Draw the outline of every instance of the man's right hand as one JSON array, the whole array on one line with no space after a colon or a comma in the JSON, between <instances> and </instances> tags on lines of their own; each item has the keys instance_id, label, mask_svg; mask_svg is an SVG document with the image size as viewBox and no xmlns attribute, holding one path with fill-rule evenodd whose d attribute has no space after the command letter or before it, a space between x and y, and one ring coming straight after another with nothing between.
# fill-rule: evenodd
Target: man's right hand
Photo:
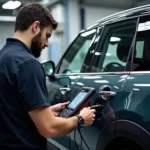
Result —
<instances>
[{"instance_id":1,"label":"man's right hand","mask_svg":"<svg viewBox=\"0 0 150 150\"><path fill-rule=\"evenodd\" d=\"M92 125L95 119L95 114L96 110L94 109L89 108L91 107L87 107L83 108L80 112L79 115L81 115L84 120L84 124L85 126L89 126Z\"/></svg>"}]
</instances>

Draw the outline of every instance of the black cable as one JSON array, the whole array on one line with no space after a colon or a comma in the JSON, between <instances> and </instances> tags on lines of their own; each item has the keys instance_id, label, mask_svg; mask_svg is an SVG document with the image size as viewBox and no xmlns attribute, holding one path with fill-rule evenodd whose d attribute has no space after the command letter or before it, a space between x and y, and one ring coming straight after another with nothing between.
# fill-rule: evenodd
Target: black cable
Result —
<instances>
[{"instance_id":1,"label":"black cable","mask_svg":"<svg viewBox=\"0 0 150 150\"><path fill-rule=\"evenodd\" d=\"M88 149L89 150L90 150L89 146L87 144L84 139L80 130L80 128L78 128L79 136L80 134L81 140L80 146L79 148L76 140L76 129L74 132L74 136L75 146L76 146L78 150L81 150L82 148L82 139L84 143Z\"/></svg>"},{"instance_id":2,"label":"black cable","mask_svg":"<svg viewBox=\"0 0 150 150\"><path fill-rule=\"evenodd\" d=\"M87 144L84 139L80 130L80 128L78 128L78 131L81 137L81 141L82 139L84 143L88 149L89 150L90 150L89 146Z\"/></svg>"},{"instance_id":3,"label":"black cable","mask_svg":"<svg viewBox=\"0 0 150 150\"><path fill-rule=\"evenodd\" d=\"M70 133L69 134L69 150L71 150L71 144Z\"/></svg>"},{"instance_id":4,"label":"black cable","mask_svg":"<svg viewBox=\"0 0 150 150\"><path fill-rule=\"evenodd\" d=\"M75 146L76 146L78 150L81 150L82 146L82 137L81 140L80 146L79 148L76 140L76 129L74 132L74 136Z\"/></svg>"},{"instance_id":5,"label":"black cable","mask_svg":"<svg viewBox=\"0 0 150 150\"><path fill-rule=\"evenodd\" d=\"M80 134L81 141L80 144L81 150L82 148L82 138Z\"/></svg>"},{"instance_id":6,"label":"black cable","mask_svg":"<svg viewBox=\"0 0 150 150\"><path fill-rule=\"evenodd\" d=\"M74 131L74 137L75 145L77 148L78 150L78 145L77 144L75 135L76 133L76 128Z\"/></svg>"}]
</instances>

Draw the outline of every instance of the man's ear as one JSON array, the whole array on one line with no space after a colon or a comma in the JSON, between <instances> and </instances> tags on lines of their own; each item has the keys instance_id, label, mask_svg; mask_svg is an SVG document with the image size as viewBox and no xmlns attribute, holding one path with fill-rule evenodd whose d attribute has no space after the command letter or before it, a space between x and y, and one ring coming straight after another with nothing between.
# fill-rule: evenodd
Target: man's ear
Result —
<instances>
[{"instance_id":1,"label":"man's ear","mask_svg":"<svg viewBox=\"0 0 150 150\"><path fill-rule=\"evenodd\" d=\"M32 33L36 35L38 35L40 32L40 22L39 21L35 21L32 25Z\"/></svg>"}]
</instances>

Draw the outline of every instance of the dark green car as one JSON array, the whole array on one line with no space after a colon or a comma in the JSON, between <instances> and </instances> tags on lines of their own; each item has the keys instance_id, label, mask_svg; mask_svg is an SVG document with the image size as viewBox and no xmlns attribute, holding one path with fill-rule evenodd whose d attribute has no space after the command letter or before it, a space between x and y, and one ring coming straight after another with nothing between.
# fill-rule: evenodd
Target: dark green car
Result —
<instances>
[{"instance_id":1,"label":"dark green car","mask_svg":"<svg viewBox=\"0 0 150 150\"><path fill-rule=\"evenodd\" d=\"M83 140L81 144L81 135L76 130L76 133L72 132L61 138L48 139L48 145L49 149L74 150L78 150L78 148L83 147L80 149L88 150L88 146L90 150L150 150L150 5L144 6L132 9L112 15L100 20L80 33L64 54L56 67L55 67L53 62L47 62L43 64L47 77L47 86L51 103L52 105L60 102L64 102L72 99L82 87L92 87L96 89L96 93L89 105L100 104L104 106L103 110L97 110L96 119L93 125L89 127L85 127L80 130L86 143L86 145Z\"/></svg>"}]
</instances>

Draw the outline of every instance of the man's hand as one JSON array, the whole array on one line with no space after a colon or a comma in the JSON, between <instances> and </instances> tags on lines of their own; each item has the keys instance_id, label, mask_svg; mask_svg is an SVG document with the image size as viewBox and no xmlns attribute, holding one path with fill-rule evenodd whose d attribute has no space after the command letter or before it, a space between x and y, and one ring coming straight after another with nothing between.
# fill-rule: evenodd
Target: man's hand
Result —
<instances>
[{"instance_id":1,"label":"man's hand","mask_svg":"<svg viewBox=\"0 0 150 150\"><path fill-rule=\"evenodd\" d=\"M83 108L80 112L81 117L82 116L84 120L84 124L85 126L89 126L92 125L95 119L95 114L93 114L97 111L94 109L89 108L91 107L87 107Z\"/></svg>"},{"instance_id":2,"label":"man's hand","mask_svg":"<svg viewBox=\"0 0 150 150\"><path fill-rule=\"evenodd\" d=\"M68 102L56 104L56 105L51 106L51 109L54 115L57 116L58 116L58 115L63 108L67 105L69 104L69 100Z\"/></svg>"}]
</instances>

